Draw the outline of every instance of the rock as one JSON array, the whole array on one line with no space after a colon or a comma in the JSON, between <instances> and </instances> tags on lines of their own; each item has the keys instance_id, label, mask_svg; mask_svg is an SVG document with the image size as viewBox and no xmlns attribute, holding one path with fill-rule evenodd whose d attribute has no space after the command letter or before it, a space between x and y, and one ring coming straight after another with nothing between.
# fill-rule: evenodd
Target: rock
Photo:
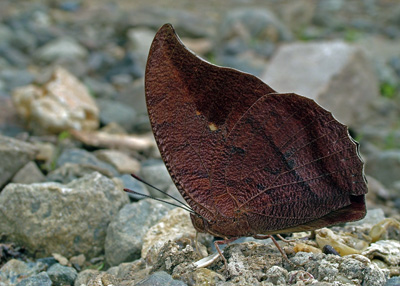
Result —
<instances>
[{"instance_id":1,"label":"rock","mask_svg":"<svg viewBox=\"0 0 400 286\"><path fill-rule=\"evenodd\" d=\"M181 38L182 41L186 47L192 51L197 55L199 55L204 56L212 52L213 47L213 43L211 39L205 38Z\"/></svg>"},{"instance_id":2,"label":"rock","mask_svg":"<svg viewBox=\"0 0 400 286\"><path fill-rule=\"evenodd\" d=\"M266 9L254 8L240 8L229 11L222 22L218 34L218 41L216 62L221 65L231 67L257 75L260 75L265 65L265 58L270 57L275 48L275 43L288 40L292 38L291 32L286 28L272 12Z\"/></svg>"},{"instance_id":3,"label":"rock","mask_svg":"<svg viewBox=\"0 0 400 286\"><path fill-rule=\"evenodd\" d=\"M266 274L267 270L274 266L282 267L282 256L276 247L272 244L262 244L255 242L246 242L237 244L234 243L225 247L224 256L227 260L228 264L228 270L234 282L240 285L247 282L253 285L258 285L261 279L267 279ZM221 258L218 263L218 267L224 268ZM270 279L276 279L276 274L271 272L272 278Z\"/></svg>"},{"instance_id":4,"label":"rock","mask_svg":"<svg viewBox=\"0 0 400 286\"><path fill-rule=\"evenodd\" d=\"M8 137L0 135L0 188L5 184L25 165L30 161L33 160L38 150L32 144L28 143Z\"/></svg>"},{"instance_id":5,"label":"rock","mask_svg":"<svg viewBox=\"0 0 400 286\"><path fill-rule=\"evenodd\" d=\"M172 180L164 163L162 160L149 160L142 162L142 168L140 173L140 177L145 181L160 189L164 191L168 190L171 184L173 184ZM164 197L166 196L159 192L148 186L146 186L151 195L155 197Z\"/></svg>"},{"instance_id":6,"label":"rock","mask_svg":"<svg viewBox=\"0 0 400 286\"><path fill-rule=\"evenodd\" d=\"M114 178L115 174L107 169L98 166L92 165L86 165L70 163L65 163L65 164L51 172L46 176L46 180L50 182L56 182L66 184L72 181L83 177L92 173L97 172L109 178Z\"/></svg>"},{"instance_id":7,"label":"rock","mask_svg":"<svg viewBox=\"0 0 400 286\"><path fill-rule=\"evenodd\" d=\"M196 236L196 232L191 222L188 212L180 208L175 208L167 213L158 223L151 227L143 237L143 244L141 253L141 257L146 260L149 265L153 264L158 260L159 254L164 245L170 241L173 243L175 241L181 241L178 245L182 248L182 241L187 241L184 243L189 246L188 242L193 242ZM199 242L200 250L204 256L208 255L206 251L202 249Z\"/></svg>"},{"instance_id":8,"label":"rock","mask_svg":"<svg viewBox=\"0 0 400 286\"><path fill-rule=\"evenodd\" d=\"M108 82L93 78L87 77L84 79L84 83L95 97L97 98L96 103L98 99L111 99L116 97L117 93L114 87ZM96 67L95 70L99 70Z\"/></svg>"},{"instance_id":9,"label":"rock","mask_svg":"<svg viewBox=\"0 0 400 286\"><path fill-rule=\"evenodd\" d=\"M0 285L11 285L9 286L15 285L19 282L25 278L30 276L35 275L44 270L45 266L42 262L32 263L26 263L22 261L14 259L11 259L5 264L0 268Z\"/></svg>"},{"instance_id":10,"label":"rock","mask_svg":"<svg viewBox=\"0 0 400 286\"><path fill-rule=\"evenodd\" d=\"M289 2L275 2L276 6L275 8L272 2L272 5L268 7L275 12L280 21L289 27L291 31L295 31L297 35L297 33L302 32L309 27L314 27L311 22L312 22L315 11L317 5L317 1L299 0L301 1Z\"/></svg>"},{"instance_id":11,"label":"rock","mask_svg":"<svg viewBox=\"0 0 400 286\"><path fill-rule=\"evenodd\" d=\"M385 262L389 265L396 266L400 265L400 242L395 240L380 240L371 244L368 248L363 251L362 255L366 256L371 260L376 258Z\"/></svg>"},{"instance_id":12,"label":"rock","mask_svg":"<svg viewBox=\"0 0 400 286\"><path fill-rule=\"evenodd\" d=\"M0 79L5 82L7 83L6 88L7 91L11 91L16 88L19 87L27 85L32 83L34 78L32 74L26 70L8 69L0 71Z\"/></svg>"},{"instance_id":13,"label":"rock","mask_svg":"<svg viewBox=\"0 0 400 286\"><path fill-rule=\"evenodd\" d=\"M82 268L86 260L86 258L84 254L79 254L81 255L71 257L69 261L70 261L70 262L74 267L78 266L76 267Z\"/></svg>"},{"instance_id":14,"label":"rock","mask_svg":"<svg viewBox=\"0 0 400 286\"><path fill-rule=\"evenodd\" d=\"M106 72L106 77L108 80L112 80L112 79L121 75L121 76L126 77L130 77L133 79L142 78L144 75L144 69L139 65L140 61L140 57L138 54L131 52L127 51L124 55L111 69Z\"/></svg>"},{"instance_id":15,"label":"rock","mask_svg":"<svg viewBox=\"0 0 400 286\"><path fill-rule=\"evenodd\" d=\"M5 26L2 22L0 25L0 37L4 43L9 42L12 38L13 31L6 25Z\"/></svg>"},{"instance_id":16,"label":"rock","mask_svg":"<svg viewBox=\"0 0 400 286\"><path fill-rule=\"evenodd\" d=\"M61 266L63 265L57 263L50 267L47 271L47 273L53 283L54 286L73 285L74 282L77 276L77 272L74 268L65 266Z\"/></svg>"},{"instance_id":17,"label":"rock","mask_svg":"<svg viewBox=\"0 0 400 286\"><path fill-rule=\"evenodd\" d=\"M78 273L77 277L76 277L74 285L77 286L87 285L88 282L99 274L100 274L100 271L98 270L91 269L87 269Z\"/></svg>"},{"instance_id":18,"label":"rock","mask_svg":"<svg viewBox=\"0 0 400 286\"><path fill-rule=\"evenodd\" d=\"M392 58L398 55L398 51L400 44L400 40L388 39L380 35L376 35L368 35L359 39L356 43L361 49L363 49L369 60L373 63L380 82L385 82L393 84L396 84L396 71L392 69L389 63Z\"/></svg>"},{"instance_id":19,"label":"rock","mask_svg":"<svg viewBox=\"0 0 400 286\"><path fill-rule=\"evenodd\" d=\"M254 8L242 8L229 11L226 15L221 24L218 35L222 41L232 41L232 39L239 39L250 44L251 40L257 43L264 41L276 42L281 41L286 41L292 38L291 32L279 20L272 12L266 9Z\"/></svg>"},{"instance_id":20,"label":"rock","mask_svg":"<svg viewBox=\"0 0 400 286\"><path fill-rule=\"evenodd\" d=\"M37 142L33 143L38 150L38 153L35 158L36 160L45 162L46 163L50 163L54 158L56 154L56 147L54 144L46 142Z\"/></svg>"},{"instance_id":21,"label":"rock","mask_svg":"<svg viewBox=\"0 0 400 286\"><path fill-rule=\"evenodd\" d=\"M372 143L381 150L394 149L400 149L400 130L397 129L396 124L398 118L399 108L396 107L394 100L384 98L380 98L380 102L376 102L374 107L376 110L375 114L371 114L372 118L364 123L367 123L363 128L359 130L360 138L360 143L363 149L364 149L363 153L368 158L371 152L366 152L365 144Z\"/></svg>"},{"instance_id":22,"label":"rock","mask_svg":"<svg viewBox=\"0 0 400 286\"><path fill-rule=\"evenodd\" d=\"M87 55L87 50L83 47L75 40L71 38L59 38L52 41L41 47L36 51L35 56L39 61L50 63L54 62L57 60L64 60L62 61L71 60L84 59Z\"/></svg>"},{"instance_id":23,"label":"rock","mask_svg":"<svg viewBox=\"0 0 400 286\"><path fill-rule=\"evenodd\" d=\"M153 274L152 275L136 284L134 285L137 286L153 286L157 285L174 286L184 286L188 285L181 281L175 280L168 274L165 272L161 271Z\"/></svg>"},{"instance_id":24,"label":"rock","mask_svg":"<svg viewBox=\"0 0 400 286\"><path fill-rule=\"evenodd\" d=\"M70 129L85 130L93 130L97 128L99 124L98 119L98 109L95 102L90 95L87 89L77 78L61 67L57 67L54 71L52 77L46 84L41 87L30 85L16 89L13 93L13 101L20 116L27 120L33 130L39 134L44 132L55 133Z\"/></svg>"},{"instance_id":25,"label":"rock","mask_svg":"<svg viewBox=\"0 0 400 286\"><path fill-rule=\"evenodd\" d=\"M133 10L129 20L128 27L149 27L155 30L155 31L163 25L163 24L172 22L179 35L183 37L193 37L197 38L202 37L209 37L214 31L217 24L213 17L207 17L206 20L203 13L195 13L186 9L173 8L167 4L168 5L163 7L159 6L154 6L149 9L147 7ZM209 14L213 14L210 10ZM211 7L212 10L215 10Z\"/></svg>"},{"instance_id":26,"label":"rock","mask_svg":"<svg viewBox=\"0 0 400 286\"><path fill-rule=\"evenodd\" d=\"M367 258L360 255L351 255L342 257L335 255L301 253L297 253L296 256L290 259L295 265L298 261L303 266L302 268L313 276L317 281L332 282L336 281L340 283L357 283L361 285L377 286L384 285L386 281L385 272L378 267Z\"/></svg>"},{"instance_id":27,"label":"rock","mask_svg":"<svg viewBox=\"0 0 400 286\"><path fill-rule=\"evenodd\" d=\"M16 173L12 180L13 183L27 184L41 182L45 180L45 177L36 164L32 161L30 161Z\"/></svg>"},{"instance_id":28,"label":"rock","mask_svg":"<svg viewBox=\"0 0 400 286\"><path fill-rule=\"evenodd\" d=\"M23 132L25 132L24 124L21 119L18 115L10 97L2 96L1 85L1 79L0 82L0 133L4 136L14 137Z\"/></svg>"},{"instance_id":29,"label":"rock","mask_svg":"<svg viewBox=\"0 0 400 286\"><path fill-rule=\"evenodd\" d=\"M156 148L156 143L153 134L146 134L140 135L132 134L110 133L103 131L83 131L71 130L71 133L75 139L89 146L100 148L110 148L130 150L130 152L138 151L147 154L149 153L152 154Z\"/></svg>"},{"instance_id":30,"label":"rock","mask_svg":"<svg viewBox=\"0 0 400 286\"><path fill-rule=\"evenodd\" d=\"M267 278L266 281L269 282L273 283L276 285L278 285L285 284L288 278L288 271L285 269L281 267L277 266L273 266L267 270L266 274Z\"/></svg>"},{"instance_id":31,"label":"rock","mask_svg":"<svg viewBox=\"0 0 400 286\"><path fill-rule=\"evenodd\" d=\"M143 237L149 229L153 225L166 215L172 206L149 199L145 199L136 203L132 203L124 206L119 212L109 225L107 229L107 234L105 242L105 256L108 264L112 266L117 265L123 262L131 261L140 258L143 242Z\"/></svg>"},{"instance_id":32,"label":"rock","mask_svg":"<svg viewBox=\"0 0 400 286\"><path fill-rule=\"evenodd\" d=\"M144 71L146 66L146 61L149 50L155 34L155 31L147 28L130 28L127 33L127 37L129 41L129 44L128 42L129 47L139 55L139 59L140 65Z\"/></svg>"},{"instance_id":33,"label":"rock","mask_svg":"<svg viewBox=\"0 0 400 286\"><path fill-rule=\"evenodd\" d=\"M397 195L394 192L392 195L391 191L386 188L381 182L370 176L366 176L366 177L368 184L368 192L366 196L367 201L369 201L369 206L377 205L381 200L386 201L390 200Z\"/></svg>"},{"instance_id":34,"label":"rock","mask_svg":"<svg viewBox=\"0 0 400 286\"><path fill-rule=\"evenodd\" d=\"M397 277L393 277L387 280L385 285L383 286L396 286L400 285L400 276L395 276Z\"/></svg>"},{"instance_id":35,"label":"rock","mask_svg":"<svg viewBox=\"0 0 400 286\"><path fill-rule=\"evenodd\" d=\"M118 124L128 131L132 131L134 125L136 120L136 111L131 107L125 104L118 102L114 100L102 99L97 99L96 102L99 107L100 111L100 119L101 123L105 125L109 124L113 122Z\"/></svg>"},{"instance_id":36,"label":"rock","mask_svg":"<svg viewBox=\"0 0 400 286\"><path fill-rule=\"evenodd\" d=\"M121 190L116 188L114 182L98 173L93 173L65 185L50 182L27 185L19 184L9 184L0 194L0 234L12 241L24 246L28 250L35 253L39 257L48 256L55 252L67 257L83 253L87 257L95 257L103 252L107 226L110 221L124 204L129 203L128 196Z\"/></svg>"},{"instance_id":37,"label":"rock","mask_svg":"<svg viewBox=\"0 0 400 286\"><path fill-rule=\"evenodd\" d=\"M15 285L18 286L38 286L36 285L45 286L53 286L52 281L49 276L47 272L40 272L39 274L33 275L20 281L20 282Z\"/></svg>"},{"instance_id":38,"label":"rock","mask_svg":"<svg viewBox=\"0 0 400 286\"><path fill-rule=\"evenodd\" d=\"M141 200L146 198L145 196L150 196L150 194L145 184L144 184L133 178L129 175L125 174L117 178L119 178L122 181L123 187L134 191L138 193L146 195L144 196L143 196L132 193L128 193L129 197L136 200Z\"/></svg>"},{"instance_id":39,"label":"rock","mask_svg":"<svg viewBox=\"0 0 400 286\"><path fill-rule=\"evenodd\" d=\"M121 285L120 282L120 280L116 278L111 274L102 272L93 277L88 281L87 286L106 286Z\"/></svg>"},{"instance_id":40,"label":"rock","mask_svg":"<svg viewBox=\"0 0 400 286\"><path fill-rule=\"evenodd\" d=\"M96 167L100 169L106 170L115 176L117 176L118 172L113 166L98 159L94 154L83 149L71 148L73 149L67 149L62 152L57 161L57 167L60 167L67 163L77 164L85 166L91 166Z\"/></svg>"},{"instance_id":41,"label":"rock","mask_svg":"<svg viewBox=\"0 0 400 286\"><path fill-rule=\"evenodd\" d=\"M320 249L323 249L325 245L331 245L341 256L352 254L359 254L368 247L368 243L364 240L359 239L353 235L346 233L334 233L331 229L325 228L315 230L316 235L315 239Z\"/></svg>"},{"instance_id":42,"label":"rock","mask_svg":"<svg viewBox=\"0 0 400 286\"><path fill-rule=\"evenodd\" d=\"M69 262L67 258L57 253L54 253L52 254L55 260L58 261L59 264L65 266L67 266Z\"/></svg>"},{"instance_id":43,"label":"rock","mask_svg":"<svg viewBox=\"0 0 400 286\"><path fill-rule=\"evenodd\" d=\"M386 218L376 224L370 229L369 234L369 235L372 240L372 242L375 242L379 240L395 240L400 241L400 221L397 220L393 218Z\"/></svg>"},{"instance_id":44,"label":"rock","mask_svg":"<svg viewBox=\"0 0 400 286\"><path fill-rule=\"evenodd\" d=\"M185 273L189 273L193 272L196 267L193 262L201 258L201 255L195 250L195 246L193 240L186 238L182 237L174 240L170 240L165 243L160 249L157 249L156 257L151 249L146 258L146 262L152 265L151 273L159 271L165 271L169 274L171 274L175 277L181 277Z\"/></svg>"},{"instance_id":45,"label":"rock","mask_svg":"<svg viewBox=\"0 0 400 286\"><path fill-rule=\"evenodd\" d=\"M384 150L373 155L369 156L368 160L365 166L365 172L370 175L377 179L385 186L389 188L393 188L398 181L400 181L399 175L400 171L400 150Z\"/></svg>"},{"instance_id":46,"label":"rock","mask_svg":"<svg viewBox=\"0 0 400 286\"><path fill-rule=\"evenodd\" d=\"M338 120L351 127L363 127L363 121L369 117L369 105L377 99L379 94L377 81L369 63L360 49L345 43L336 41L337 42L303 43L297 43L281 46L271 61L261 78L276 91L281 93L292 92L311 98L325 108L331 111Z\"/></svg>"},{"instance_id":47,"label":"rock","mask_svg":"<svg viewBox=\"0 0 400 286\"><path fill-rule=\"evenodd\" d=\"M217 283L224 282L226 281L225 277L218 273L206 268L200 268L193 271L187 271L189 272L182 275L181 273L173 275L172 277L178 279L178 278L189 285L220 285Z\"/></svg>"},{"instance_id":48,"label":"rock","mask_svg":"<svg viewBox=\"0 0 400 286\"><path fill-rule=\"evenodd\" d=\"M141 166L139 161L123 152L115 150L106 150L102 149L104 150L99 150L95 152L94 153L97 158L111 165L115 168L116 168L119 173L132 174L138 174Z\"/></svg>"},{"instance_id":49,"label":"rock","mask_svg":"<svg viewBox=\"0 0 400 286\"><path fill-rule=\"evenodd\" d=\"M59 4L59 9L69 12L76 12L80 9L82 4L81 1L71 0L73 1L66 1Z\"/></svg>"}]
</instances>

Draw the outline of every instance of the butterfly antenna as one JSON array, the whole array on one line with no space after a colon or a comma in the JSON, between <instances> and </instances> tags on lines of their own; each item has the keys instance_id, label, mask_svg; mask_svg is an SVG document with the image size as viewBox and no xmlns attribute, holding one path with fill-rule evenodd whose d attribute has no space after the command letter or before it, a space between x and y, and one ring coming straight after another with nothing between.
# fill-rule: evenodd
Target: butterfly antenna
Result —
<instances>
[{"instance_id":1,"label":"butterfly antenna","mask_svg":"<svg viewBox=\"0 0 400 286\"><path fill-rule=\"evenodd\" d=\"M189 212L194 214L199 215L191 209L187 207L186 206L186 205L183 206L157 198L152 196L136 192L136 191L130 189L124 188L124 191L130 193L131 193L142 196L148 198L165 203L171 205L182 208L183 209Z\"/></svg>"},{"instance_id":2,"label":"butterfly antenna","mask_svg":"<svg viewBox=\"0 0 400 286\"><path fill-rule=\"evenodd\" d=\"M128 192L132 192L139 195L163 202L168 203L168 204L180 207L190 212L199 216L201 216L201 215L191 209L190 206L189 206L183 202L158 188L147 182L142 179L134 174L131 174L132 177L146 185L158 191L163 194L179 203L182 205L177 205L173 203L170 203L154 197L138 193L134 191L127 189L123 189Z\"/></svg>"}]
</instances>

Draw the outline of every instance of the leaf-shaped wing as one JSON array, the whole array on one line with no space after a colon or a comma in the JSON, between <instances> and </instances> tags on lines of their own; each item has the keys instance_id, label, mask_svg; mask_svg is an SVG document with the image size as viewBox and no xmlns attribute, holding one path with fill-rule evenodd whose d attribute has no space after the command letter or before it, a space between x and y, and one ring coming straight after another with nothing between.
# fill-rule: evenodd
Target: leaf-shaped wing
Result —
<instances>
[{"instance_id":1,"label":"leaf-shaped wing","mask_svg":"<svg viewBox=\"0 0 400 286\"><path fill-rule=\"evenodd\" d=\"M213 207L210 188L210 181L212 166L220 154L227 135L239 119L256 100L266 94L274 92L271 88L256 77L231 69L214 66L202 60L186 49L176 35L171 25L165 24L158 32L153 40L148 59L145 77L145 86L147 107L154 134L163 159L169 171L171 176L184 198L194 210L204 216L209 218L213 216Z\"/></svg>"},{"instance_id":2,"label":"leaf-shaped wing","mask_svg":"<svg viewBox=\"0 0 400 286\"><path fill-rule=\"evenodd\" d=\"M251 228L260 233L287 228L316 220L352 204L352 199L368 192L363 173L363 164L358 153L358 145L350 136L346 127L333 118L332 114L321 107L312 100L295 94L270 94L261 98L245 113L232 130L227 138L226 146L215 166L212 181L214 204L220 206L219 211L222 216L234 217L237 212L246 213ZM335 222L344 221L344 216Z\"/></svg>"}]
</instances>

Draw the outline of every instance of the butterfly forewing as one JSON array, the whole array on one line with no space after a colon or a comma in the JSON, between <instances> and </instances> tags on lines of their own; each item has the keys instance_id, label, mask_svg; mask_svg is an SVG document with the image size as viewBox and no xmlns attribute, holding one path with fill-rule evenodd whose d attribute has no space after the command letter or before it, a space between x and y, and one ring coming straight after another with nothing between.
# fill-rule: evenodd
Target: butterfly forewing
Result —
<instances>
[{"instance_id":1,"label":"butterfly forewing","mask_svg":"<svg viewBox=\"0 0 400 286\"><path fill-rule=\"evenodd\" d=\"M209 213L214 210L210 180L212 170L214 164L221 152L226 136L238 120L257 99L268 93L274 92L271 88L256 77L231 69L214 66L202 60L186 49L176 35L171 25L166 24L157 33L153 41L150 51L146 69L145 80L146 102L152 127L160 152L173 180L184 198L195 211L206 217L213 216Z\"/></svg>"}]
</instances>

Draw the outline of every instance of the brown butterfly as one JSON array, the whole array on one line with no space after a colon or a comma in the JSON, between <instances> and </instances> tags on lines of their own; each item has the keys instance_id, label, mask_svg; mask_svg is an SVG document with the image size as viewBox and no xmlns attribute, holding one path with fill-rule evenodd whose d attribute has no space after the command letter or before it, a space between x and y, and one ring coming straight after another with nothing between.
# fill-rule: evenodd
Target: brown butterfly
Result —
<instances>
[{"instance_id":1,"label":"brown butterfly","mask_svg":"<svg viewBox=\"0 0 400 286\"><path fill-rule=\"evenodd\" d=\"M233 69L215 66L201 59L184 47L170 24L166 24L157 32L150 49L145 76L145 87L147 106L153 132L163 159L173 180L182 196L190 207L192 223L197 231L206 232L225 239L221 244L245 236L265 238L273 234L305 231L363 218L366 214L365 199L367 188L357 142L350 137L347 127L339 122L327 111L311 99L292 93L280 94L256 77Z\"/></svg>"}]
</instances>

